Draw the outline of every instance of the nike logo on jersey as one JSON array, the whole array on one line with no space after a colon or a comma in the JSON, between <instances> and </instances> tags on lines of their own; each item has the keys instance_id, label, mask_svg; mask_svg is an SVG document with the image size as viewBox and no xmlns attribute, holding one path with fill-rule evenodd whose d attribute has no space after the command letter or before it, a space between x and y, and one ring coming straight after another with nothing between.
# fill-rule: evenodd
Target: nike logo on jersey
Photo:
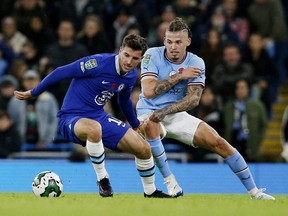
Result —
<instances>
[{"instance_id":1,"label":"nike logo on jersey","mask_svg":"<svg viewBox=\"0 0 288 216\"><path fill-rule=\"evenodd\" d=\"M103 79L102 84L109 84L110 82L104 80Z\"/></svg>"}]
</instances>

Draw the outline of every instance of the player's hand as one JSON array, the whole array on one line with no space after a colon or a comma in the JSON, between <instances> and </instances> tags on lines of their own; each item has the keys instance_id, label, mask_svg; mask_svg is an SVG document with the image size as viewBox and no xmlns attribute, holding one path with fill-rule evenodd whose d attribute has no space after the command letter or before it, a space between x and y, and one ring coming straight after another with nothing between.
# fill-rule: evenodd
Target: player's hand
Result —
<instances>
[{"instance_id":1,"label":"player's hand","mask_svg":"<svg viewBox=\"0 0 288 216\"><path fill-rule=\"evenodd\" d=\"M155 110L149 118L151 121L156 122L160 122L165 118L166 114L161 110L156 110L156 112Z\"/></svg>"},{"instance_id":2,"label":"player's hand","mask_svg":"<svg viewBox=\"0 0 288 216\"><path fill-rule=\"evenodd\" d=\"M14 91L14 94L17 99L22 100L26 100L32 98L31 90L27 90L29 91L19 92L21 91Z\"/></svg>"},{"instance_id":3,"label":"player's hand","mask_svg":"<svg viewBox=\"0 0 288 216\"><path fill-rule=\"evenodd\" d=\"M203 69L202 69L198 67L193 66L191 67L186 68L181 71L181 77L184 81L185 80L198 77L202 72L203 74Z\"/></svg>"}]
</instances>

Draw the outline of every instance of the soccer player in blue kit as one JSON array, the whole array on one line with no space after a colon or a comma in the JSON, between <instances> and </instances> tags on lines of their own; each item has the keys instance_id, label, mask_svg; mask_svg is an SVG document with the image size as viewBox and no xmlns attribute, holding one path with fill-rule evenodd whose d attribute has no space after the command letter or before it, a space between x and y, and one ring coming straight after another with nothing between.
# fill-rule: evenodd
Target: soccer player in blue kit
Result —
<instances>
[{"instance_id":1,"label":"soccer player in blue kit","mask_svg":"<svg viewBox=\"0 0 288 216\"><path fill-rule=\"evenodd\" d=\"M141 64L141 78L142 92L136 107L138 118L144 122L143 132L148 142L150 143L155 162L159 169L167 186L168 194L174 197L183 195L183 191L176 180L169 167L165 150L161 141L161 135L178 140L185 144L195 147L201 147L212 151L222 156L231 169L238 177L247 190L252 199L274 200L275 198L263 192L265 189L258 189L254 181L247 164L238 151L234 148L211 127L207 124L199 119L185 112L192 109L198 105L203 90L205 86L205 64L203 60L195 54L185 51L191 42L191 33L189 28L183 20L177 16L169 25L165 33L164 46L147 49Z\"/></svg>"},{"instance_id":2,"label":"soccer player in blue kit","mask_svg":"<svg viewBox=\"0 0 288 216\"><path fill-rule=\"evenodd\" d=\"M137 65L140 63L143 56L148 47L145 39L137 35L127 35L123 40L122 45L118 54L98 54L82 58L70 64L57 68L40 82L34 89L23 92L15 91L14 93L17 99L24 100L40 94L52 84L54 84L64 79L73 79L65 96L61 109L58 113L59 121L59 128L62 135L71 142L78 143L86 147L97 176L97 182L99 186L99 194L104 197L109 197L113 196L113 191L110 184L108 172L105 168L105 159L104 146L113 150L118 150L131 153L135 155L135 161L137 169L140 175L144 190L144 197L161 198L170 198L172 197L156 189L155 184L155 171L153 158L149 144L137 133L141 127L140 123L135 114L130 97L132 89L138 77ZM130 125L130 126L123 122L113 117L104 111L103 107L116 92L118 93L118 102Z\"/></svg>"}]
</instances>

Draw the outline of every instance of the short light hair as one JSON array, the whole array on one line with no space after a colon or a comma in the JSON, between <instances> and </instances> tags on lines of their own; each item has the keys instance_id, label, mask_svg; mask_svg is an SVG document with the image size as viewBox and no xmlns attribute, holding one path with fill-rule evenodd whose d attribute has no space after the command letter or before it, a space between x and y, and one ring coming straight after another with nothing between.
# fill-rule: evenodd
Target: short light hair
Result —
<instances>
[{"instance_id":1,"label":"short light hair","mask_svg":"<svg viewBox=\"0 0 288 216\"><path fill-rule=\"evenodd\" d=\"M190 29L187 25L182 18L178 17L175 18L175 19L170 22L168 27L167 30L167 31L172 32L186 31L188 33L188 37L192 38L192 34Z\"/></svg>"},{"instance_id":2,"label":"short light hair","mask_svg":"<svg viewBox=\"0 0 288 216\"><path fill-rule=\"evenodd\" d=\"M123 40L122 45L123 48L127 46L128 47L136 51L142 51L142 54L144 54L148 48L147 42L146 39L138 35L134 34L129 34L125 36Z\"/></svg>"}]
</instances>

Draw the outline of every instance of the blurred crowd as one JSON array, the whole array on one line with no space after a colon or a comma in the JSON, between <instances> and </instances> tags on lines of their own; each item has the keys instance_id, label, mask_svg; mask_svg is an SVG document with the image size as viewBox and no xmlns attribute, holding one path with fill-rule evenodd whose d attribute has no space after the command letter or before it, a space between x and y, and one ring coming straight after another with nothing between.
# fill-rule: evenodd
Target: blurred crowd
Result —
<instances>
[{"instance_id":1,"label":"blurred crowd","mask_svg":"<svg viewBox=\"0 0 288 216\"><path fill-rule=\"evenodd\" d=\"M242 153L248 161L259 161L260 146L268 121L272 116L272 106L278 99L278 87L287 80L288 40L288 0L282 0L95 0L1 0L0 17L0 158L10 157L13 152L20 151L22 143L35 143L36 149L45 151L45 147L58 133L56 115L71 80L64 80L39 96L29 101L18 101L13 96L13 90L24 90L33 88L46 76L57 67L70 63L84 56L107 52L117 52L123 37L127 34L134 33L147 38L149 46L162 46L165 30L169 22L177 16L182 17L188 24L192 32L192 43L188 49L204 59L206 66L206 87L199 106L190 113L210 124ZM121 120L125 120L118 108L116 101L112 100L106 110ZM139 81L132 95L133 101L136 105L141 86ZM193 151L193 160L200 160L205 153Z\"/></svg>"}]
</instances>

